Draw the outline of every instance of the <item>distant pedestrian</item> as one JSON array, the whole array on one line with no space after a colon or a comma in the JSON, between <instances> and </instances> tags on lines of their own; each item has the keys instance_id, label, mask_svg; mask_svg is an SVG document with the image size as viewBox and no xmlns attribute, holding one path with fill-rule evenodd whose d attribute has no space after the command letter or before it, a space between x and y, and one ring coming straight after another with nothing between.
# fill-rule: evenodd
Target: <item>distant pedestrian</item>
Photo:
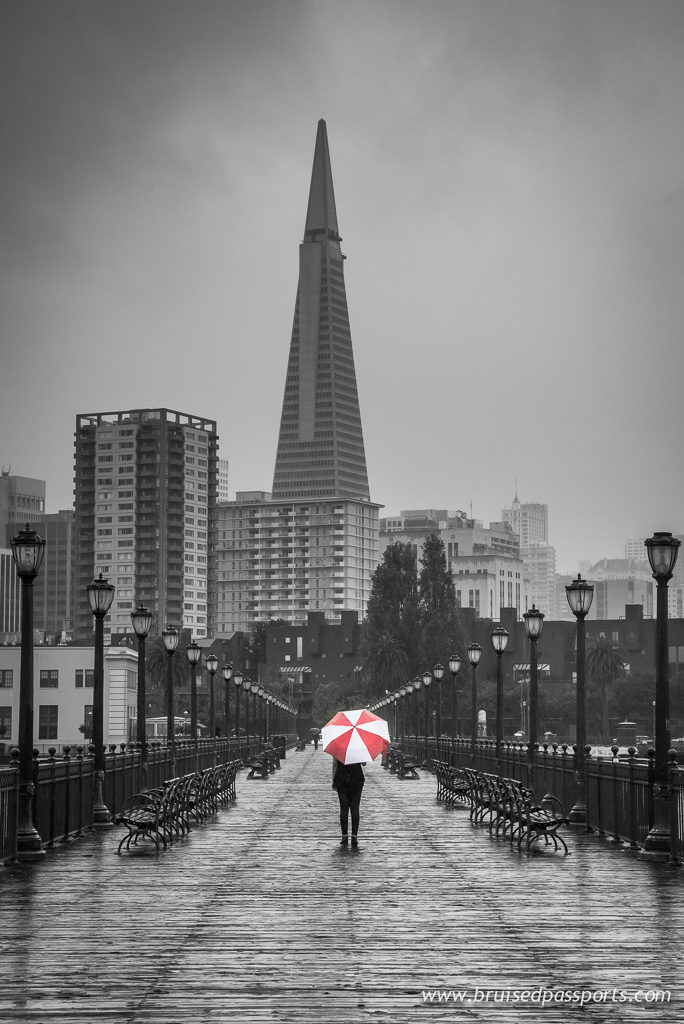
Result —
<instances>
[{"instance_id":1,"label":"distant pedestrian","mask_svg":"<svg viewBox=\"0 0 684 1024\"><path fill-rule=\"evenodd\" d=\"M318 733L314 733L313 737L313 741L315 750L319 749L318 748L318 746L319 738Z\"/></svg>"},{"instance_id":2,"label":"distant pedestrian","mask_svg":"<svg viewBox=\"0 0 684 1024\"><path fill-rule=\"evenodd\" d=\"M360 802L365 779L361 764L351 764L347 765L333 758L333 771L332 786L337 792L340 808L341 846L347 847L349 842L348 826L349 822L349 816L351 813L351 847L357 847L360 816Z\"/></svg>"}]
</instances>

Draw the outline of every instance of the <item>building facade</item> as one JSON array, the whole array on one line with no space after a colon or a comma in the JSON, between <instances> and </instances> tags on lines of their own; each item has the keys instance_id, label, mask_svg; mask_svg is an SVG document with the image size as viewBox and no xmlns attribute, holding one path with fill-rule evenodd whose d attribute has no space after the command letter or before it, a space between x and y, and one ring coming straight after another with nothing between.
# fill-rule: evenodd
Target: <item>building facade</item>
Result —
<instances>
[{"instance_id":1,"label":"building facade","mask_svg":"<svg viewBox=\"0 0 684 1024\"><path fill-rule=\"evenodd\" d=\"M34 650L34 742L41 753L47 753L50 745L59 749L66 744L75 746L92 742L92 729L94 648L77 646L36 646ZM137 713L137 651L127 646L104 648L104 743L126 743L134 737L134 725ZM0 749L4 744L4 754L19 743L19 707L21 650L19 646L0 648Z\"/></svg>"},{"instance_id":2,"label":"building facade","mask_svg":"<svg viewBox=\"0 0 684 1024\"><path fill-rule=\"evenodd\" d=\"M482 522L468 517L461 511L452 511L441 509L418 509L414 510L402 510L398 517L383 517L380 521L380 556L389 544L398 542L412 544L418 562L425 540L432 535L438 535L443 542L447 559L451 563L455 559L487 554L499 554L505 557L519 558L519 542L511 527L505 523L491 523L486 529Z\"/></svg>"},{"instance_id":3,"label":"building facade","mask_svg":"<svg viewBox=\"0 0 684 1024\"><path fill-rule=\"evenodd\" d=\"M75 497L73 539L73 628L76 639L92 635L93 623L86 592L87 585L100 573L116 586L115 600L105 622L106 633L132 630L130 613L140 601L153 612L152 634L159 634L166 623L191 629L196 636L207 636L213 579L210 563L217 498L217 437L215 421L162 408L78 415L75 439Z\"/></svg>"},{"instance_id":4,"label":"building facade","mask_svg":"<svg viewBox=\"0 0 684 1024\"><path fill-rule=\"evenodd\" d=\"M12 475L9 469L3 467L0 476L0 548L9 548L11 539L29 523L32 528L41 533L40 524L44 519L46 486L44 481L35 479Z\"/></svg>"},{"instance_id":5,"label":"building facade","mask_svg":"<svg viewBox=\"0 0 684 1024\"><path fill-rule=\"evenodd\" d=\"M0 549L0 644L14 643L19 641L21 632L21 583L16 568L11 548Z\"/></svg>"},{"instance_id":6,"label":"building facade","mask_svg":"<svg viewBox=\"0 0 684 1024\"><path fill-rule=\"evenodd\" d=\"M324 613L329 619L340 619L343 610L353 610L362 618L370 593L370 580L378 558L378 506L371 503L346 499L274 501L268 492L238 493L236 502L218 505L215 558L217 598L216 617L217 631L248 630L253 622L281 618L293 623L304 623L310 611Z\"/></svg>"},{"instance_id":7,"label":"building facade","mask_svg":"<svg viewBox=\"0 0 684 1024\"><path fill-rule=\"evenodd\" d=\"M516 492L514 499L510 507L502 508L502 519L511 525L514 532L519 536L521 548L533 544L548 545L548 505L536 502L521 503Z\"/></svg>"},{"instance_id":8,"label":"building facade","mask_svg":"<svg viewBox=\"0 0 684 1024\"><path fill-rule=\"evenodd\" d=\"M56 513L47 513L44 518L41 531L46 543L42 565L34 583L34 627L42 631L47 639L52 639L56 642L64 642L72 637L72 564L73 510L62 510Z\"/></svg>"}]
</instances>

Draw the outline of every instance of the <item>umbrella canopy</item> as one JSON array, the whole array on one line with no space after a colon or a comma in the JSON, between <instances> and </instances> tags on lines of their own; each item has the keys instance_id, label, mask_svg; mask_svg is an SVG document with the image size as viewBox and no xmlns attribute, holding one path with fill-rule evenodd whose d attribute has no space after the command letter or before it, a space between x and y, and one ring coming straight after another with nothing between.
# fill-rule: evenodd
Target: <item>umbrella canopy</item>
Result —
<instances>
[{"instance_id":1,"label":"umbrella canopy","mask_svg":"<svg viewBox=\"0 0 684 1024\"><path fill-rule=\"evenodd\" d=\"M341 711L322 728L323 750L345 764L360 763L373 760L389 746L389 733L387 721L375 715L366 709Z\"/></svg>"}]
</instances>

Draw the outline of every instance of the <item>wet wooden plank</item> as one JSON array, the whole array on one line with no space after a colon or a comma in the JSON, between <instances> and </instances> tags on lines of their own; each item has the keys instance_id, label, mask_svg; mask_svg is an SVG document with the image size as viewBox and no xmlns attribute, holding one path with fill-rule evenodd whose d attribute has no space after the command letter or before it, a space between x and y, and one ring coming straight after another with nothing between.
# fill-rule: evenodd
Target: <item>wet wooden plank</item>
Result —
<instances>
[{"instance_id":1,"label":"wet wooden plank","mask_svg":"<svg viewBox=\"0 0 684 1024\"><path fill-rule=\"evenodd\" d=\"M531 990L671 989L673 1001L666 1006L589 1004L580 1011L585 1021L679 1020L683 1013L679 931L682 872L636 861L597 838L571 833L572 857L544 853L528 858L469 822L467 810L437 805L435 779L423 772L420 779L400 781L376 765L369 768L362 802L361 851L339 851L336 797L330 786L330 760L311 747L288 755L281 769L266 780L238 778L238 801L160 856L115 856L119 830L102 833L50 854L42 865L4 869L0 876L0 957L6 982L0 989L0 1018L12 1024L117 1020L129 1024L163 1024L234 1021L308 1022L496 1020L563 1020L579 1007L474 1002L477 993ZM465 990L471 1003L424 1004L422 991Z\"/></svg>"}]
</instances>

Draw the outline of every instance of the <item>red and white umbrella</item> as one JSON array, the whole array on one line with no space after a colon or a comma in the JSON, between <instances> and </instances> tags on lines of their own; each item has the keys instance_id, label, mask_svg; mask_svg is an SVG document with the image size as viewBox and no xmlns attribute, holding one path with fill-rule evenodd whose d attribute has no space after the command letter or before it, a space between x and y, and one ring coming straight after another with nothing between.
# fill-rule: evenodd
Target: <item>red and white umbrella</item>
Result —
<instances>
[{"instance_id":1,"label":"red and white umbrella","mask_svg":"<svg viewBox=\"0 0 684 1024\"><path fill-rule=\"evenodd\" d=\"M388 747L390 741L387 721L377 716L366 709L343 711L334 716L322 729L323 750L344 764L360 763L373 760Z\"/></svg>"}]
</instances>

